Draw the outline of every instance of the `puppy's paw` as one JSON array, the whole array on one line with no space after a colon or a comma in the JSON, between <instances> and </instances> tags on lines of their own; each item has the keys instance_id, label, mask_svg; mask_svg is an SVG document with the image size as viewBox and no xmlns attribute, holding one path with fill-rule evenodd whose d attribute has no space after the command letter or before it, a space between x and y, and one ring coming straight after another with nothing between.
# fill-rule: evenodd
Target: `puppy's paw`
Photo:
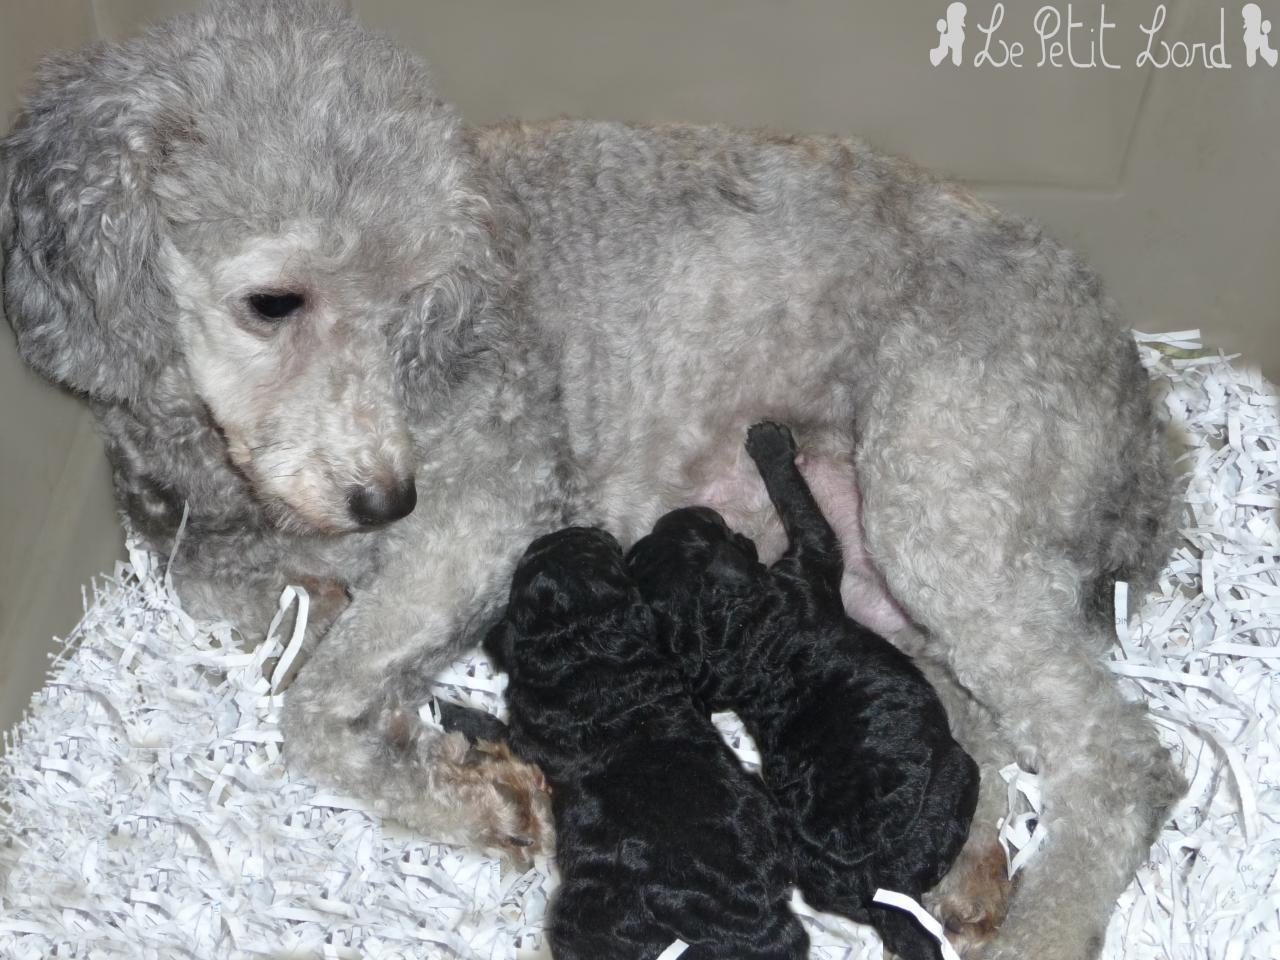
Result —
<instances>
[{"instance_id":1,"label":"puppy's paw","mask_svg":"<svg viewBox=\"0 0 1280 960\"><path fill-rule=\"evenodd\" d=\"M962 956L981 949L991 940L1005 918L1015 883L1008 878L1004 851L996 842L976 847L966 846L948 874L930 898L934 912L942 923L952 944Z\"/></svg>"},{"instance_id":2,"label":"puppy's paw","mask_svg":"<svg viewBox=\"0 0 1280 960\"><path fill-rule=\"evenodd\" d=\"M505 742L508 737L508 728L498 718L483 710L464 706L443 700L436 700L441 726L448 732L457 732L463 734L472 743L478 741Z\"/></svg>"},{"instance_id":3,"label":"puppy's paw","mask_svg":"<svg viewBox=\"0 0 1280 960\"><path fill-rule=\"evenodd\" d=\"M793 461L796 454L796 444L790 429L784 425L770 421L762 421L749 428L746 443L747 452L757 464L764 462Z\"/></svg>"}]
</instances>

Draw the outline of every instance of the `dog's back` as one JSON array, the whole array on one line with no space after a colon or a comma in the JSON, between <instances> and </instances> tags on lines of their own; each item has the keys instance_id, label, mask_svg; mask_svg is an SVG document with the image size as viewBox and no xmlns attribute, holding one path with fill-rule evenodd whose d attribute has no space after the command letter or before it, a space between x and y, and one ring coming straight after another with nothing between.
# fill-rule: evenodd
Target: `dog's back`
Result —
<instances>
[{"instance_id":1,"label":"dog's back","mask_svg":"<svg viewBox=\"0 0 1280 960\"><path fill-rule=\"evenodd\" d=\"M617 542L600 531L573 528L534 541L516 573L507 614L486 645L511 676L507 696L512 744L517 751L543 768L551 787L562 882L551 912L550 941L557 960L651 960L678 938L688 943L690 960L797 960L807 955L807 936L787 906L794 877L792 859L782 840L783 825L765 790L744 772L706 718L694 706L674 664L657 650L652 618L626 576Z\"/></svg>"}]
</instances>

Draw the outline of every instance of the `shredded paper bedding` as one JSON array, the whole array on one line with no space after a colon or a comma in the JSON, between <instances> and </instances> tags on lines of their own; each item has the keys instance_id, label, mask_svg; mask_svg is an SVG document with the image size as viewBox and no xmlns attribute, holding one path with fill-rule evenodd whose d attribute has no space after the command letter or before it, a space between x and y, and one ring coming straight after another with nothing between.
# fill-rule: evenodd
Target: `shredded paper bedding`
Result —
<instances>
[{"instance_id":1,"label":"shredded paper bedding","mask_svg":"<svg viewBox=\"0 0 1280 960\"><path fill-rule=\"evenodd\" d=\"M225 624L195 622L182 611L164 575L164 561L135 546L113 575L94 583L83 621L54 658L50 678L21 724L6 737L0 776L0 957L171 960L175 958L465 958L519 960L548 957L540 926L556 877L544 860L523 871L483 854L434 842L370 815L356 798L335 795L286 770L282 763L278 679L296 651L300 631L284 636L278 616L261 644L247 644ZM1192 787L1116 909L1105 948L1106 959L1280 957L1280 623L1280 411L1275 390L1256 373L1201 349L1194 332L1137 337L1174 429L1181 434L1189 482L1181 543L1153 594L1133 598L1119 585L1113 669L1134 697L1143 697ZM1042 841L1037 779L1011 763L1004 771L1011 807L1000 828L1013 869L1021 869ZM868 930L797 904L813 942L811 957L827 960L879 959L880 944ZM459 660L437 683L437 697L500 712L502 679L482 657ZM733 715L718 715L720 730L749 766L755 749ZM290 589L280 603L305 618L306 594ZM661 956L671 960L683 952L678 941Z\"/></svg>"}]
</instances>

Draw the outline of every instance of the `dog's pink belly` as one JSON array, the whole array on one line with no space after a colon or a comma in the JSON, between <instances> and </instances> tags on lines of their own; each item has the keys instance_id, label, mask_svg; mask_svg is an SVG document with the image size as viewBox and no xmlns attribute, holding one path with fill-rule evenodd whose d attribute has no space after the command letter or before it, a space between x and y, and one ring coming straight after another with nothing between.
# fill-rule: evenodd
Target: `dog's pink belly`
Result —
<instances>
[{"instance_id":1,"label":"dog's pink belly","mask_svg":"<svg viewBox=\"0 0 1280 960\"><path fill-rule=\"evenodd\" d=\"M891 594L866 549L861 518L861 503L854 467L845 459L823 454L801 454L797 462L819 505L842 543L845 567L841 590L846 610L852 618L879 633L888 634L909 626L909 618ZM763 483L750 460L740 457L736 463L694 492L694 501L717 509L731 526L753 537L764 562L771 563L784 551L787 540L770 502Z\"/></svg>"}]
</instances>

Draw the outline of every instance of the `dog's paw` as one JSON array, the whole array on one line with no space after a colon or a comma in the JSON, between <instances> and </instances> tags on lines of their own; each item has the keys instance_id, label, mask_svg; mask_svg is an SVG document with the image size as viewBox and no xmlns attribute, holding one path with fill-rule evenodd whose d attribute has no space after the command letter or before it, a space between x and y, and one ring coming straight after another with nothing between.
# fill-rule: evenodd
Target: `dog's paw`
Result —
<instances>
[{"instance_id":1,"label":"dog's paw","mask_svg":"<svg viewBox=\"0 0 1280 960\"><path fill-rule=\"evenodd\" d=\"M966 846L946 877L931 897L933 910L943 925L952 944L962 956L979 950L991 940L1007 915L1010 898L1016 883L1008 878L1005 854L999 845L995 843L974 848Z\"/></svg>"},{"instance_id":2,"label":"dog's paw","mask_svg":"<svg viewBox=\"0 0 1280 960\"><path fill-rule=\"evenodd\" d=\"M747 452L755 462L774 462L780 460L793 461L796 454L796 444L790 429L784 425L770 421L762 421L751 426L748 431L746 443Z\"/></svg>"},{"instance_id":3,"label":"dog's paw","mask_svg":"<svg viewBox=\"0 0 1280 960\"><path fill-rule=\"evenodd\" d=\"M503 853L519 865L528 866L536 853L550 853L554 843L549 787L540 769L517 758L506 744L482 740L469 741L459 733L450 733L436 739L432 749L433 785L437 797L455 805L466 818L465 831L476 845Z\"/></svg>"},{"instance_id":4,"label":"dog's paw","mask_svg":"<svg viewBox=\"0 0 1280 960\"><path fill-rule=\"evenodd\" d=\"M442 732L424 725L413 710L401 704L385 706L376 720L375 734L392 763L413 767L421 778L414 799L384 805L379 812L448 842L476 846L504 854L522 868L531 865L534 854L552 852L554 841L549 788L540 769L517 758L506 743L468 737L460 732ZM495 718L492 729L506 730Z\"/></svg>"},{"instance_id":5,"label":"dog's paw","mask_svg":"<svg viewBox=\"0 0 1280 960\"><path fill-rule=\"evenodd\" d=\"M541 770L515 757L506 744L480 740L474 743L469 753L486 780L491 783L499 802L487 811L488 824L483 839L520 861L540 852L550 853L554 837L550 809L550 789Z\"/></svg>"}]
</instances>

